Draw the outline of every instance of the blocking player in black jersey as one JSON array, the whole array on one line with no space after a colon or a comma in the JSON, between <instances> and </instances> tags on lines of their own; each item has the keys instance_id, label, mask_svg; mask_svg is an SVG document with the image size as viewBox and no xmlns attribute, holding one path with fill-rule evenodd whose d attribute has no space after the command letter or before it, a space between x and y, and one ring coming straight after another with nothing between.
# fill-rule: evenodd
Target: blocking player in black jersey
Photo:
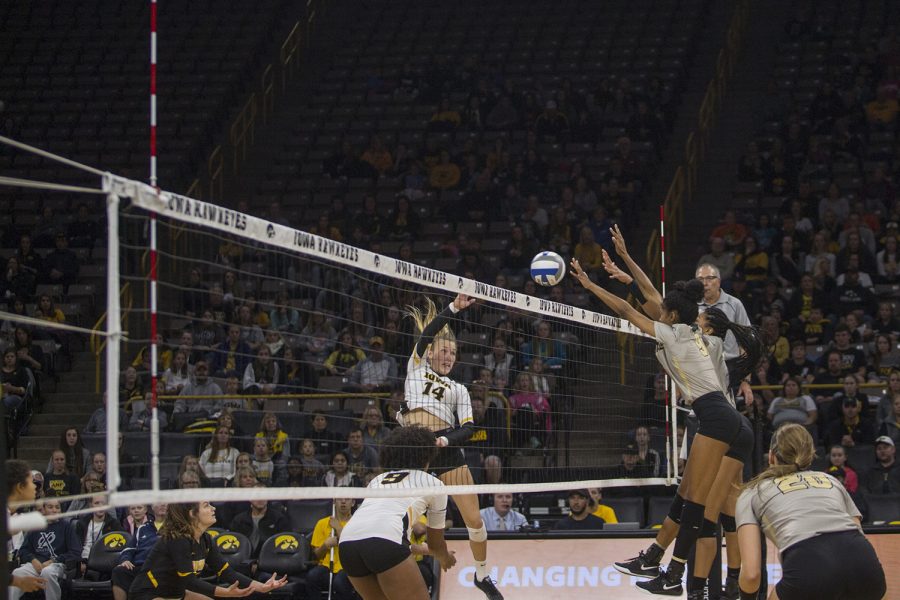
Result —
<instances>
[{"instance_id":1,"label":"blocking player in black jersey","mask_svg":"<svg viewBox=\"0 0 900 600\"><path fill-rule=\"evenodd\" d=\"M131 586L128 597L133 600L200 600L204 598L233 597L243 597L257 592L263 594L283 586L288 582L286 577L278 579L276 573L265 583L252 580L231 568L218 551L218 547L206 530L216 522L215 509L209 502L169 504L166 520L159 534L159 540L154 547ZM202 580L199 575L207 565L216 574L220 580L231 584L227 587L222 587Z\"/></svg>"}]
</instances>

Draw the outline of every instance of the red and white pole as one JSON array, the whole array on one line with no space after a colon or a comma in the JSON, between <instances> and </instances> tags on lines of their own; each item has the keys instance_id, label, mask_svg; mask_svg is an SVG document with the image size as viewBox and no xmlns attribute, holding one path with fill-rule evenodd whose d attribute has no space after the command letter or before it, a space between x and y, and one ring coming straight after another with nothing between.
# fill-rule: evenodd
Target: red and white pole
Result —
<instances>
[{"instance_id":1,"label":"red and white pole","mask_svg":"<svg viewBox=\"0 0 900 600\"><path fill-rule=\"evenodd\" d=\"M151 373L151 478L153 490L159 490L159 446L158 395L158 357L157 336L158 332L157 309L158 258L157 251L157 213L151 213L149 227L150 244L149 253L150 266L149 281ZM159 192L157 171L157 0L150 0L150 112L149 116L150 122L149 134L150 142L150 164L149 183Z\"/></svg>"},{"instance_id":2,"label":"red and white pole","mask_svg":"<svg viewBox=\"0 0 900 600\"><path fill-rule=\"evenodd\" d=\"M670 448L670 458L667 470L667 476L672 479L677 478L678 452L677 427L674 426L677 416L674 400L675 396L674 387L667 374L665 380L665 426L666 438L669 442ZM660 264L661 291L664 298L666 291L665 233L664 221L665 217L665 203L659 205Z\"/></svg>"}]
</instances>

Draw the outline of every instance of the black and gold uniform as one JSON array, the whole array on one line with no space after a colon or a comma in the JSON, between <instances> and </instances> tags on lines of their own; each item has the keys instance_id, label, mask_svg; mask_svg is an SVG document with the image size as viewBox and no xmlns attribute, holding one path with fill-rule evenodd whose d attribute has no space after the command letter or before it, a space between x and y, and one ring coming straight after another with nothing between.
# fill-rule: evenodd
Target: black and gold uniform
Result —
<instances>
[{"instance_id":1,"label":"black and gold uniform","mask_svg":"<svg viewBox=\"0 0 900 600\"><path fill-rule=\"evenodd\" d=\"M130 600L150 600L154 598L183 599L187 590L211 597L215 596L216 585L202 580L199 576L206 566L218 576L220 581L228 583L239 582L242 588L251 584L250 579L232 569L220 554L216 545L208 533L203 533L198 541L192 538L178 538L172 539L160 537L131 586L128 596Z\"/></svg>"}]
</instances>

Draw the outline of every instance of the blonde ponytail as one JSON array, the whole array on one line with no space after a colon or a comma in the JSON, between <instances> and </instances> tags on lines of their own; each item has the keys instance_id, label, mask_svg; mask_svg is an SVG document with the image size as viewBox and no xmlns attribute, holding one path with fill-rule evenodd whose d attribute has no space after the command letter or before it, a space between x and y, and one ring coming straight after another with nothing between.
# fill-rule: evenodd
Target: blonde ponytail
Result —
<instances>
[{"instance_id":1,"label":"blonde ponytail","mask_svg":"<svg viewBox=\"0 0 900 600\"><path fill-rule=\"evenodd\" d=\"M426 307L424 312L416 306L407 306L407 312L414 322L418 333L421 334L425 329L435 318L439 312L436 305L430 298L426 298ZM448 325L446 325L434 335L434 339L444 339L455 343L456 339L454 334Z\"/></svg>"},{"instance_id":2,"label":"blonde ponytail","mask_svg":"<svg viewBox=\"0 0 900 600\"><path fill-rule=\"evenodd\" d=\"M808 469L815 458L815 446L812 437L806 428L798 424L790 423L782 426L774 432L770 446L770 451L774 453L777 462L769 467L745 484L744 489L756 487L765 480L781 477Z\"/></svg>"}]
</instances>

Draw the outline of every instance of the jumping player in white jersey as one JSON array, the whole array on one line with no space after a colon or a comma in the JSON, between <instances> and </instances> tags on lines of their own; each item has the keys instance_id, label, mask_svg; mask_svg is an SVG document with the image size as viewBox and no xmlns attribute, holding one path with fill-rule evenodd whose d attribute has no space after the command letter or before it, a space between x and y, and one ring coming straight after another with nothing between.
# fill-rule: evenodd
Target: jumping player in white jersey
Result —
<instances>
[{"instance_id":1,"label":"jumping player in white jersey","mask_svg":"<svg viewBox=\"0 0 900 600\"><path fill-rule=\"evenodd\" d=\"M427 542L430 553L438 560L444 572L455 564L456 559L448 550L443 534L446 518L447 495L439 492L427 494L422 488L443 487L442 481L425 472L436 454L433 432L423 427L410 426L396 429L384 440L380 455L380 463L385 471L369 483L368 489L410 489L410 496L399 498L367 498L342 530L339 549L343 567L354 587L364 600L426 600L430 597L420 570L410 551L409 540L412 526L424 514L427 518Z\"/></svg>"},{"instance_id":2,"label":"jumping player in white jersey","mask_svg":"<svg viewBox=\"0 0 900 600\"><path fill-rule=\"evenodd\" d=\"M681 519L671 562L667 570L650 580L637 583L638 587L651 594L678 596L683 594L682 578L689 554L704 527L705 505L724 457L734 445L739 445L742 429L741 417L727 401L719 374L710 357L710 353L699 326L695 323L698 313L696 303L702 297L703 287L700 281L677 282L661 301L661 314L658 320L653 320L637 311L627 302L593 283L575 259L571 262L572 272L581 284L621 316L657 340L657 359L676 384L686 405L694 409L700 424L671 513Z\"/></svg>"},{"instance_id":3,"label":"jumping player in white jersey","mask_svg":"<svg viewBox=\"0 0 900 600\"><path fill-rule=\"evenodd\" d=\"M808 470L815 456L815 446L811 435L802 425L787 423L774 432L769 451L769 467L748 483L739 498L736 515L742 559L740 586L741 599L757 598L760 583L761 529L780 551L783 576L769 596L769 600L880 600L886 593L885 573L872 546L861 531L859 511L841 483L828 474Z\"/></svg>"},{"instance_id":4,"label":"jumping player in white jersey","mask_svg":"<svg viewBox=\"0 0 900 600\"><path fill-rule=\"evenodd\" d=\"M466 463L462 448L474 433L473 417L468 389L448 377L455 363L457 355L456 339L448 324L451 317L475 302L474 298L460 293L443 311L438 312L434 303L428 298L425 313L414 307L408 308L420 334L408 363L406 379L404 408L398 416L400 425L420 425L435 433L438 454L430 465L430 470L444 483L450 485L475 485ZM477 494L452 496L467 528L475 564L474 585L485 594L488 600L503 600L503 596L490 578L487 563L487 532L481 517Z\"/></svg>"},{"instance_id":5,"label":"jumping player in white jersey","mask_svg":"<svg viewBox=\"0 0 900 600\"><path fill-rule=\"evenodd\" d=\"M752 427L746 417L741 416L741 430L720 464L715 480L705 503L704 519L698 543L691 597L702 597L710 569L715 557L715 538L720 521L728 538L728 574L724 596L726 600L736 600L740 562L734 517L737 489L734 484L740 484L744 463L750 459L753 445ZM714 306L710 313L698 315L698 322L704 334L703 341L706 346L729 404L734 407L733 388L740 386L745 398L752 398L752 391L743 380L752 370L764 354L765 348L757 329L732 323ZM611 277L627 286L640 303L643 311L654 320L662 315L662 297L629 254L621 231L616 226L610 230L616 250L625 263L631 275L618 268L604 250L603 257L604 267ZM655 578L659 576L659 564L665 550L675 539L679 531L683 499L679 494L675 499L668 515L650 548L636 557L613 564L618 571L638 577ZM738 338L741 354L727 363L724 358L723 340L730 330Z\"/></svg>"}]
</instances>

